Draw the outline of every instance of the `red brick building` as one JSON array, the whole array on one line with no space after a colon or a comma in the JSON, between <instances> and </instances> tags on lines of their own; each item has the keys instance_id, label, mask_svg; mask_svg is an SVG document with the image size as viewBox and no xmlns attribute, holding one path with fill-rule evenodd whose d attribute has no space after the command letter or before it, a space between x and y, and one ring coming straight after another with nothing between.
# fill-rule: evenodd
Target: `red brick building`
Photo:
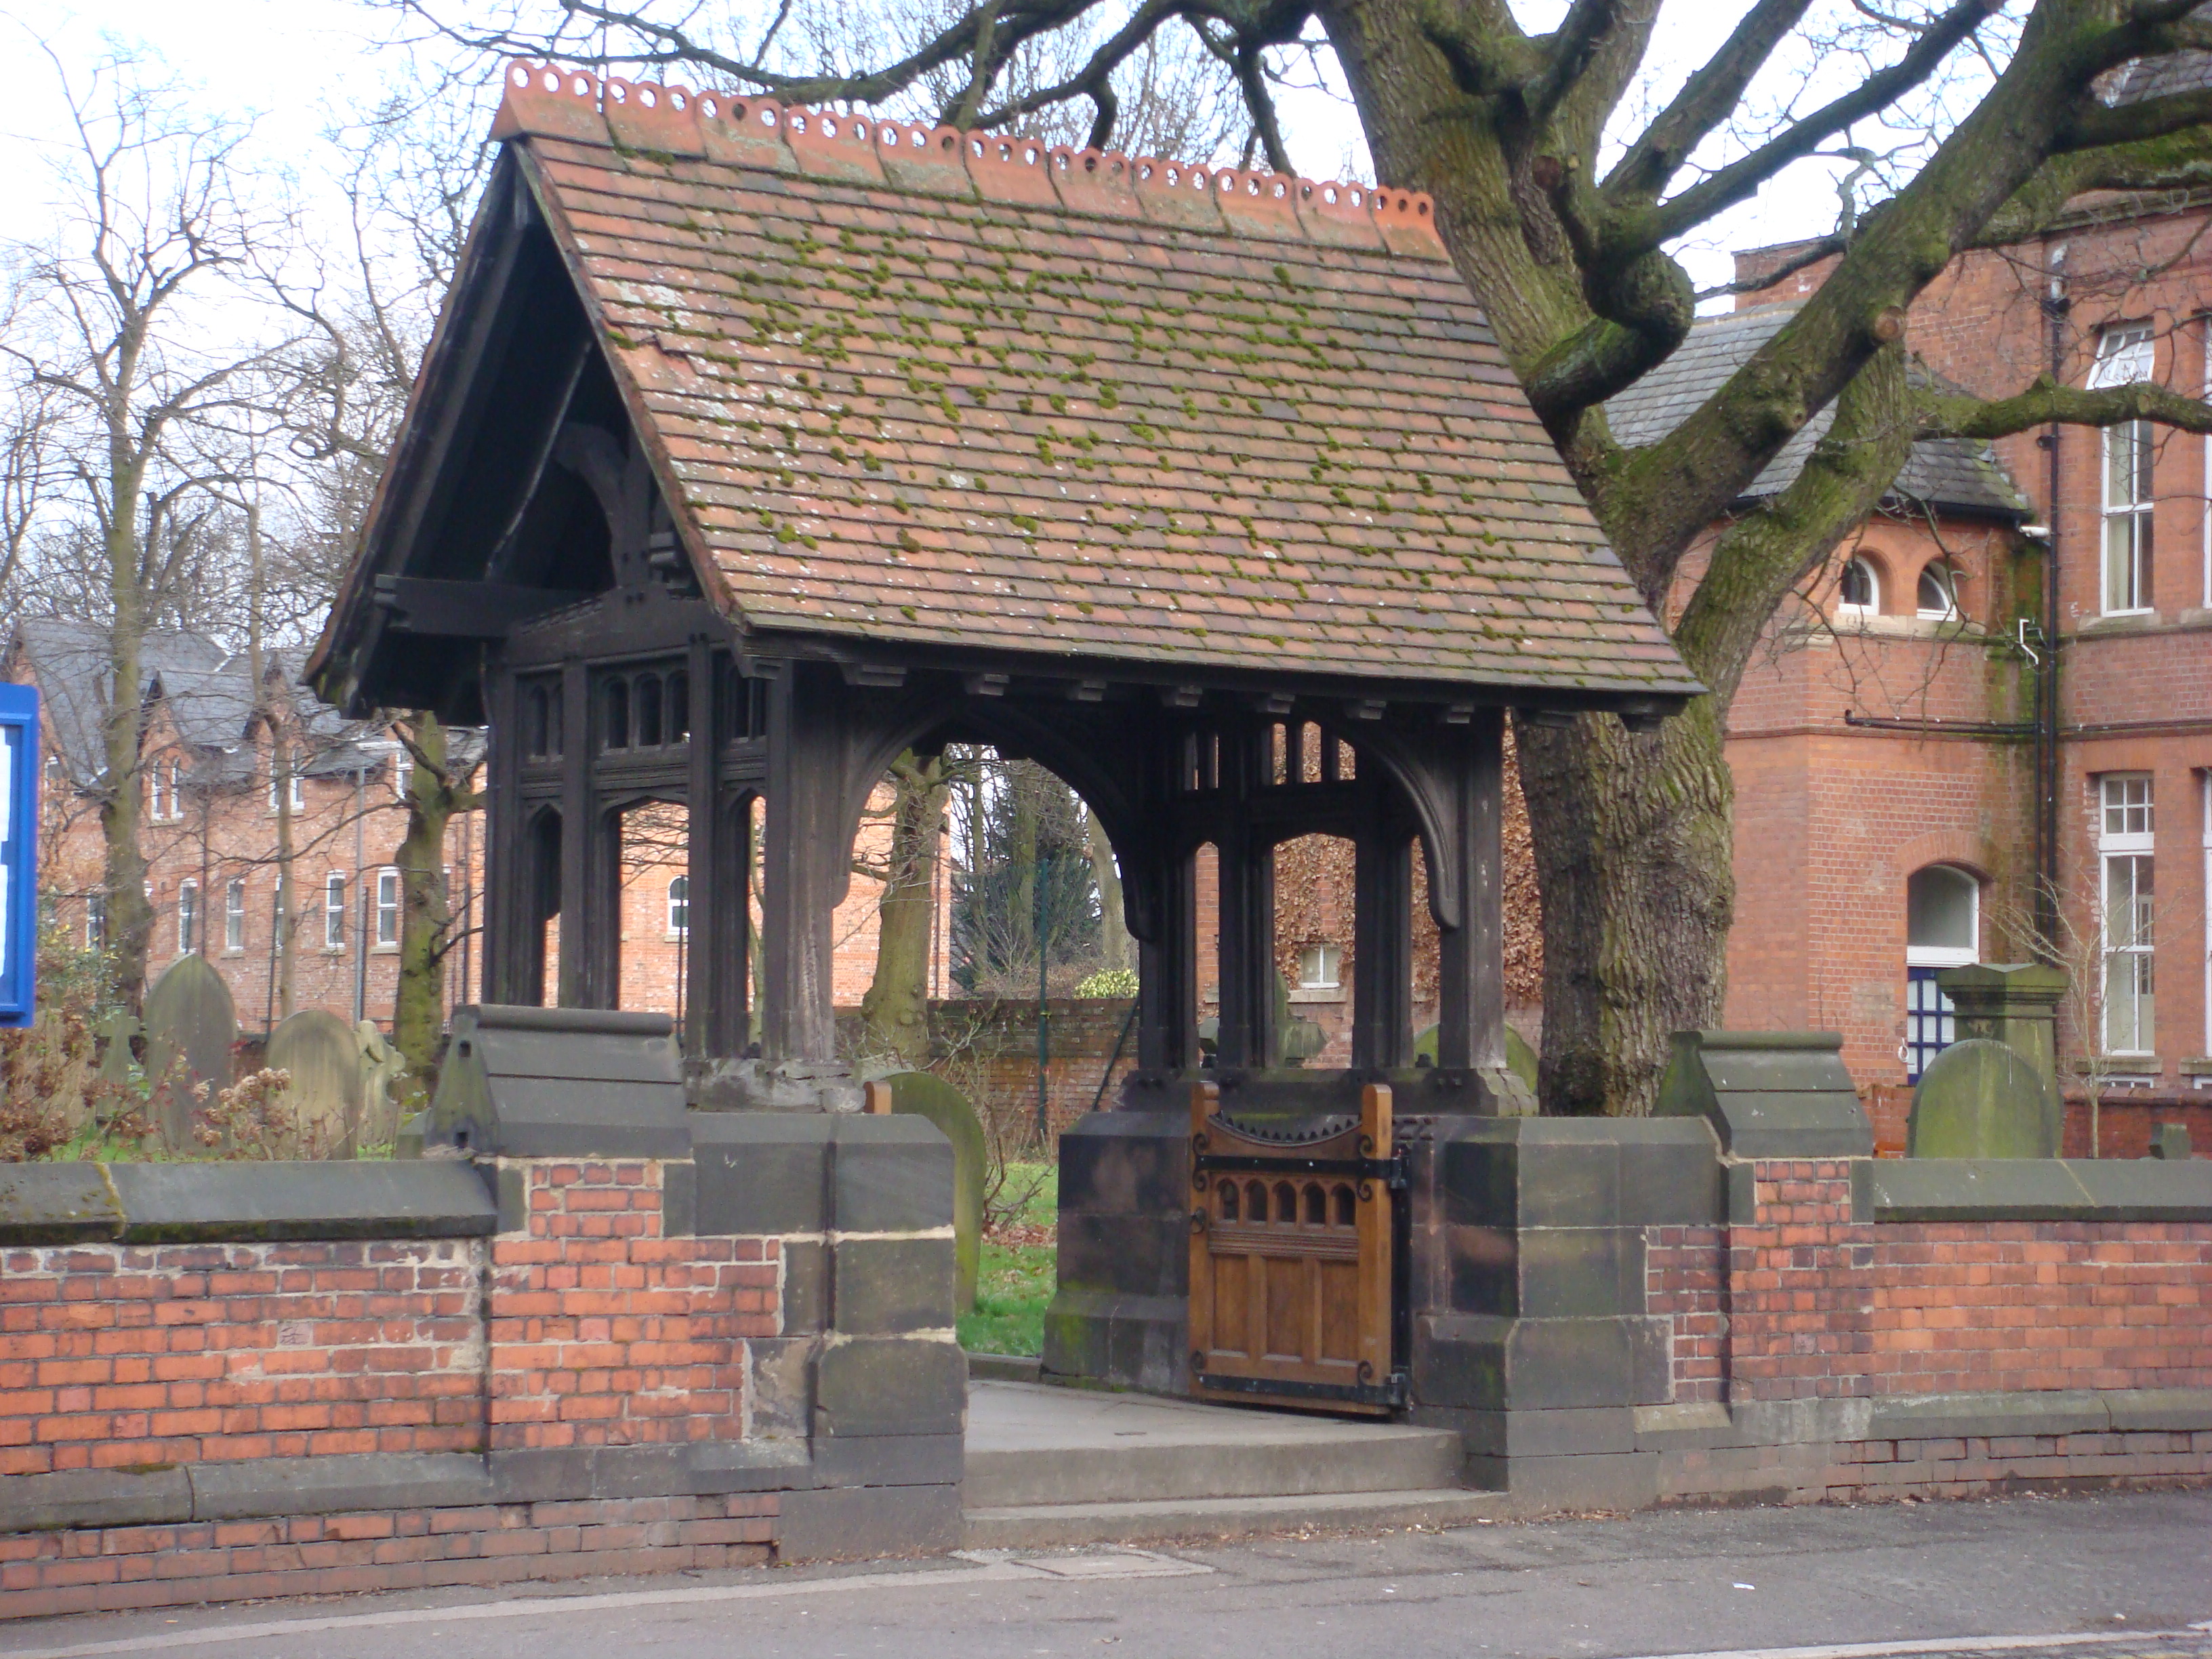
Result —
<instances>
[{"instance_id":1,"label":"red brick building","mask_svg":"<svg viewBox=\"0 0 2212 1659\"><path fill-rule=\"evenodd\" d=\"M397 979L400 909L397 850L406 831L407 752L387 726L346 720L295 682L296 659L272 653L268 690L256 698L246 659L199 634L163 631L145 642L141 840L155 921L147 957L149 983L184 953L204 953L227 981L242 1032L267 1031L283 1015L276 900L280 866L277 755L287 757L292 866L293 1005L389 1026ZM97 948L105 935L104 859L97 795L108 672L106 635L93 626L48 618L22 620L8 646L5 676L41 687L46 759L40 881L50 913L76 944ZM631 815L623 866L623 1006L676 1012L688 939L689 898L682 815L663 823L650 809ZM446 961L448 1007L477 999L481 951L475 933L483 878L481 814L469 811L449 824L445 872L459 933ZM858 877L837 918L837 1001L857 1006L873 974L879 884ZM860 863L882 863L889 823L872 816L855 849ZM457 756L481 750L477 733L452 733Z\"/></svg>"},{"instance_id":2,"label":"red brick building","mask_svg":"<svg viewBox=\"0 0 2212 1659\"><path fill-rule=\"evenodd\" d=\"M1737 780L1739 918L1731 949L1731 1024L1842 1026L1851 1069L1864 1082L1903 1082L1943 1032L1932 986L1912 983L1945 963L2023 959L2036 923L2052 932L2074 987L2062 1012L2062 1041L2104 1097L2105 1152L2137 1152L2151 1121L2181 1117L2212 1129L2212 949L2205 902L2212 857L2212 456L2203 438L2146 424L2050 428L2001 441L1995 455L2029 509L2014 525L1907 495L1848 546L1775 631L1775 648L1747 680L1731 715L1729 753ZM1968 255L1937 279L1911 313L1908 340L1925 370L1984 398L2016 393L2045 373L2075 387L2149 380L2194 398L2212 386L2212 254L2202 246L2212 211L2203 202L2096 197L2039 241ZM1817 264L1745 300L1750 308L1705 329L1740 328L1818 285L1827 267ZM1784 246L1740 256L1739 276L1755 279L1796 252ZM1923 579L1948 570L1955 617ZM2087 1151L2085 1115L2077 1112L2069 1138Z\"/></svg>"}]
</instances>

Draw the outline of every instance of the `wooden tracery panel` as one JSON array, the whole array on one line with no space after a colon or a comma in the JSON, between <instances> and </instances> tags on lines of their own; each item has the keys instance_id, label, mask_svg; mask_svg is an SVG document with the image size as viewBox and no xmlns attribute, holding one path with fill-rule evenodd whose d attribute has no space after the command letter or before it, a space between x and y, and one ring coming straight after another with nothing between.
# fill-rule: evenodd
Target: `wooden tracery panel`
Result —
<instances>
[{"instance_id":1,"label":"wooden tracery panel","mask_svg":"<svg viewBox=\"0 0 2212 1659\"><path fill-rule=\"evenodd\" d=\"M1191 1215L1190 1305L1193 1392L1201 1397L1379 1414L1405 1403L1406 1379L1393 1365L1393 1189L1402 1185L1402 1167L1392 1152L1391 1092L1387 1085L1367 1085L1357 1121L1339 1119L1306 1139L1277 1138L1219 1116L1218 1085L1200 1082L1192 1094L1194 1206Z\"/></svg>"}]
</instances>

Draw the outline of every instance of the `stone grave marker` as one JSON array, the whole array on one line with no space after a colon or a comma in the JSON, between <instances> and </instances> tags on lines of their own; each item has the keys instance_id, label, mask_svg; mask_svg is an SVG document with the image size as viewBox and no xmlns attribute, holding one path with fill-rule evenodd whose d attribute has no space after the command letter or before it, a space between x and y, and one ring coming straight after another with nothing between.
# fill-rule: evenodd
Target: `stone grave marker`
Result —
<instances>
[{"instance_id":1,"label":"stone grave marker","mask_svg":"<svg viewBox=\"0 0 2212 1659\"><path fill-rule=\"evenodd\" d=\"M2063 1105L2055 1085L2032 1059L2005 1042L1985 1036L1957 1041L1937 1054L1923 1072L1915 1092L1907 1131L1907 1157L1955 1158L2055 1158L2060 1155Z\"/></svg>"},{"instance_id":2,"label":"stone grave marker","mask_svg":"<svg viewBox=\"0 0 2212 1659\"><path fill-rule=\"evenodd\" d=\"M122 1087L130 1084L137 1060L134 1042L145 1034L143 1022L125 1011L118 1010L106 1016L97 1027L97 1033L104 1046L98 1074L105 1080Z\"/></svg>"},{"instance_id":3,"label":"stone grave marker","mask_svg":"<svg viewBox=\"0 0 2212 1659\"><path fill-rule=\"evenodd\" d=\"M299 1011L280 1023L270 1038L264 1065L288 1073L291 1078L287 1099L298 1124L301 1151L347 1158L356 1151L363 1125L365 1072L357 1034L336 1015L318 1008Z\"/></svg>"},{"instance_id":4,"label":"stone grave marker","mask_svg":"<svg viewBox=\"0 0 2212 1659\"><path fill-rule=\"evenodd\" d=\"M406 1058L372 1022L364 1018L356 1027L362 1066L364 1069L363 1111L358 1146L377 1146L394 1142L398 1133L398 1106L392 1090L408 1068Z\"/></svg>"},{"instance_id":5,"label":"stone grave marker","mask_svg":"<svg viewBox=\"0 0 2212 1659\"><path fill-rule=\"evenodd\" d=\"M933 1124L951 1141L954 1156L954 1213L957 1308L963 1311L975 1306L980 1259L987 1154L984 1133L974 1107L958 1090L934 1074L919 1072L893 1073L883 1079L892 1089L892 1112L922 1116Z\"/></svg>"},{"instance_id":6,"label":"stone grave marker","mask_svg":"<svg viewBox=\"0 0 2212 1659\"><path fill-rule=\"evenodd\" d=\"M1509 1024L1505 1029L1507 1069L1522 1080L1532 1092L1538 1087L1540 1054L1518 1030ZM1438 1027L1433 1024L1419 1030L1415 1040L1415 1060L1424 1060L1434 1066L1438 1050Z\"/></svg>"},{"instance_id":7,"label":"stone grave marker","mask_svg":"<svg viewBox=\"0 0 2212 1659\"><path fill-rule=\"evenodd\" d=\"M144 1004L148 1080L159 1089L180 1056L184 1076L159 1102L159 1130L173 1152L193 1150L192 1125L196 1084L207 1084L209 1101L232 1084L232 1050L237 1034L233 1000L219 972L202 956L189 953L169 966L148 993Z\"/></svg>"},{"instance_id":8,"label":"stone grave marker","mask_svg":"<svg viewBox=\"0 0 2212 1659\"><path fill-rule=\"evenodd\" d=\"M2194 1155L2190 1132L2185 1123L2169 1122L2156 1125L2151 1133L2148 1155L2153 1158L2172 1161L2190 1160Z\"/></svg>"}]
</instances>

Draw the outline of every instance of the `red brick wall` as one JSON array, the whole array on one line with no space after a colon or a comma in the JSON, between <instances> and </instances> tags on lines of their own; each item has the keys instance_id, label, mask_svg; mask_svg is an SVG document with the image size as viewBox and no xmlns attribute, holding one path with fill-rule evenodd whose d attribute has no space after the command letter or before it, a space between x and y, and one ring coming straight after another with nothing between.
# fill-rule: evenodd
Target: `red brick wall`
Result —
<instances>
[{"instance_id":1,"label":"red brick wall","mask_svg":"<svg viewBox=\"0 0 2212 1659\"><path fill-rule=\"evenodd\" d=\"M1852 1222L1848 1162L1775 1160L1755 1165L1759 1206L1755 1222L1722 1228L1654 1230L1647 1261L1649 1307L1673 1321L1677 1399L1772 1400L1921 1395L1990 1390L2112 1389L2212 1387L2212 1224L2033 1222L1875 1224Z\"/></svg>"},{"instance_id":2,"label":"red brick wall","mask_svg":"<svg viewBox=\"0 0 2212 1659\"><path fill-rule=\"evenodd\" d=\"M0 1475L313 1454L472 1450L482 1446L484 1349L479 1283L486 1252L481 1241L425 1241L16 1248L0 1252Z\"/></svg>"},{"instance_id":3,"label":"red brick wall","mask_svg":"<svg viewBox=\"0 0 2212 1659\"><path fill-rule=\"evenodd\" d=\"M776 1334L777 1239L662 1237L662 1165L659 1162L526 1162L520 1169L531 1216L527 1237L503 1236L491 1244L489 1447L493 1449L675 1443L744 1436L744 1340Z\"/></svg>"},{"instance_id":4,"label":"red brick wall","mask_svg":"<svg viewBox=\"0 0 2212 1659\"><path fill-rule=\"evenodd\" d=\"M746 1439L748 1343L780 1334L780 1239L663 1236L663 1164L648 1161L544 1160L502 1166L521 1189L526 1224L491 1239L11 1248L0 1252L0 1477L343 1454L550 1450ZM0 1536L0 1618L222 1600L742 1565L768 1559L780 1500L769 1495L498 1504L197 1524L92 1527Z\"/></svg>"},{"instance_id":5,"label":"red brick wall","mask_svg":"<svg viewBox=\"0 0 2212 1659\"><path fill-rule=\"evenodd\" d=\"M691 1571L763 1565L769 1559L779 1498L773 1494L531 1503L0 1535L0 1619L189 1605L204 1601L346 1594L652 1572Z\"/></svg>"}]
</instances>

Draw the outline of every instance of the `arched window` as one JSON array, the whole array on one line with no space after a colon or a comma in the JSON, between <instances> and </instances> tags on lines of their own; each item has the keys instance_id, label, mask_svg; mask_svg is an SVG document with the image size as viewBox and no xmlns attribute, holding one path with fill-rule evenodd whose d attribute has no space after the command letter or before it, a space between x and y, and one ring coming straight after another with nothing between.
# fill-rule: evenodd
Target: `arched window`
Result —
<instances>
[{"instance_id":1,"label":"arched window","mask_svg":"<svg viewBox=\"0 0 2212 1659\"><path fill-rule=\"evenodd\" d=\"M1907 883L1907 999L1905 1053L1908 1079L1916 1081L1935 1055L1956 1039L1953 1006L1936 983L1940 969L1970 964L1978 960L1978 882L1970 872L1948 865L1931 865L1912 873Z\"/></svg>"},{"instance_id":2,"label":"arched window","mask_svg":"<svg viewBox=\"0 0 2212 1659\"><path fill-rule=\"evenodd\" d=\"M1923 568L1918 578L1917 593L1917 611L1920 618L1946 620L1957 616L1954 574L1946 562L1936 559Z\"/></svg>"},{"instance_id":3,"label":"arched window","mask_svg":"<svg viewBox=\"0 0 2212 1659\"><path fill-rule=\"evenodd\" d=\"M666 900L668 936L678 939L689 938L689 875L680 875L672 878L668 884Z\"/></svg>"},{"instance_id":4,"label":"arched window","mask_svg":"<svg viewBox=\"0 0 2212 1659\"><path fill-rule=\"evenodd\" d=\"M1880 609L1880 581L1878 573L1867 559L1854 557L1844 564L1838 585L1838 610L1842 612L1861 615L1877 613Z\"/></svg>"}]
</instances>

